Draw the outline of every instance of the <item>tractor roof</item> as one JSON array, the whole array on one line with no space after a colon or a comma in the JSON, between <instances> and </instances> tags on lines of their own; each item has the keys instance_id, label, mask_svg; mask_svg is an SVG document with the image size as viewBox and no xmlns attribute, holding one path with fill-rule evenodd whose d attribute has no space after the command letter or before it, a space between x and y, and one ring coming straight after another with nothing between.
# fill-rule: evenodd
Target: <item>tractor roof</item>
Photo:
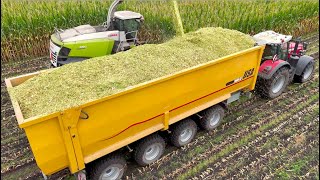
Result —
<instances>
[{"instance_id":1,"label":"tractor roof","mask_svg":"<svg viewBox=\"0 0 320 180\"><path fill-rule=\"evenodd\" d=\"M139 19L143 17L140 13L138 13L130 11L117 11L114 13L114 17L124 20L131 19Z\"/></svg>"},{"instance_id":2,"label":"tractor roof","mask_svg":"<svg viewBox=\"0 0 320 180\"><path fill-rule=\"evenodd\" d=\"M253 36L253 38L256 42L258 45L271 44L280 44L285 43L291 40L292 38L293 37L289 35L285 35L277 33L273 31L266 31L259 33Z\"/></svg>"}]
</instances>

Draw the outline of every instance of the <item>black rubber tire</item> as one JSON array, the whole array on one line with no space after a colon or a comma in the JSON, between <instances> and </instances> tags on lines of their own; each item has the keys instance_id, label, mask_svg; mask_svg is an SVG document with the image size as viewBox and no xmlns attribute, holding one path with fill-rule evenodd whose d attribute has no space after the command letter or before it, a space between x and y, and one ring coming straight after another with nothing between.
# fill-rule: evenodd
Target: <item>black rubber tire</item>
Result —
<instances>
[{"instance_id":1,"label":"black rubber tire","mask_svg":"<svg viewBox=\"0 0 320 180\"><path fill-rule=\"evenodd\" d=\"M87 168L88 172L88 176L89 180L99 180L100 177L107 168L113 165L118 167L122 167L121 172L117 178L114 179L121 179L123 176L127 168L127 164L125 158L119 155L109 155L111 156L97 160Z\"/></svg>"},{"instance_id":2,"label":"black rubber tire","mask_svg":"<svg viewBox=\"0 0 320 180\"><path fill-rule=\"evenodd\" d=\"M308 62L310 63L306 66L301 75L294 75L294 82L301 83L303 83L309 80L313 77L315 67L314 66L314 62ZM312 71L309 77L305 79L304 76L305 70L310 67L311 65L312 67Z\"/></svg>"},{"instance_id":3,"label":"black rubber tire","mask_svg":"<svg viewBox=\"0 0 320 180\"><path fill-rule=\"evenodd\" d=\"M141 166L145 166L154 162L160 158L163 155L165 147L165 142L163 138L159 135L157 134L153 134L151 135L146 137L139 141L134 149L134 158L137 163ZM160 147L160 151L156 157L152 160L148 160L145 158L145 154L151 145L153 145L155 144Z\"/></svg>"},{"instance_id":4,"label":"black rubber tire","mask_svg":"<svg viewBox=\"0 0 320 180\"><path fill-rule=\"evenodd\" d=\"M200 123L200 127L205 130L210 131L214 129L220 125L222 121L224 116L225 116L225 110L222 106L218 105L215 105L205 110L201 113L200 114L202 117L199 122ZM218 122L214 124L211 124L210 121L215 114L216 114L219 113L220 117L220 119L218 119Z\"/></svg>"},{"instance_id":5,"label":"black rubber tire","mask_svg":"<svg viewBox=\"0 0 320 180\"><path fill-rule=\"evenodd\" d=\"M197 125L192 119L188 118L188 119L183 120L173 125L170 136L170 140L173 145L177 147L181 147L191 142L194 138L197 132ZM180 136L183 131L187 129L190 129L192 133L192 134L187 141L182 142Z\"/></svg>"},{"instance_id":6,"label":"black rubber tire","mask_svg":"<svg viewBox=\"0 0 320 180\"><path fill-rule=\"evenodd\" d=\"M290 81L290 77L289 68L287 67L281 67L276 71L270 79L266 80L267 79L258 78L257 85L256 89L258 93L261 97L266 98L273 99L281 95L288 85ZM281 89L276 93L272 92L272 85L276 79L277 79L282 76L283 74L285 77L285 81Z\"/></svg>"}]
</instances>

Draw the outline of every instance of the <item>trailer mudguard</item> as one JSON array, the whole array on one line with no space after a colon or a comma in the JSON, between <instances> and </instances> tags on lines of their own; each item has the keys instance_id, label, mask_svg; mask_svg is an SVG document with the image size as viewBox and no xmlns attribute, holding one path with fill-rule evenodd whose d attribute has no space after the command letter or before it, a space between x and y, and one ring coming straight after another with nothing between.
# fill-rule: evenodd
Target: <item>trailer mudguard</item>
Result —
<instances>
[{"instance_id":1,"label":"trailer mudguard","mask_svg":"<svg viewBox=\"0 0 320 180\"><path fill-rule=\"evenodd\" d=\"M280 68L284 66L288 67L290 70L291 68L290 64L286 61L282 60L272 61L274 60L266 60L260 65L258 77L261 78L266 79L270 79L276 71Z\"/></svg>"},{"instance_id":2,"label":"trailer mudguard","mask_svg":"<svg viewBox=\"0 0 320 180\"><path fill-rule=\"evenodd\" d=\"M295 75L299 75L300 76L305 68L310 62L314 63L314 58L310 56L306 55L304 55L300 57L298 61L295 73Z\"/></svg>"}]
</instances>

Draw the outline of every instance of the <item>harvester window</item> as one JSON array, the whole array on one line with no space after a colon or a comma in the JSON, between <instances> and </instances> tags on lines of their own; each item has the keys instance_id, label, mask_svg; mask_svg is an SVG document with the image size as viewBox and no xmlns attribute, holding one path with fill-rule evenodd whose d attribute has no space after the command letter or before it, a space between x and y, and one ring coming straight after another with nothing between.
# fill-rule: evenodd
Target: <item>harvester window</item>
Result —
<instances>
[{"instance_id":1,"label":"harvester window","mask_svg":"<svg viewBox=\"0 0 320 180\"><path fill-rule=\"evenodd\" d=\"M139 28L140 23L136 20L138 19L129 19L125 20L117 19L115 21L115 25L116 27L115 28L120 31L125 31L126 33L128 32L137 31ZM135 32L131 33L129 33L126 38L129 39L135 38Z\"/></svg>"}]
</instances>

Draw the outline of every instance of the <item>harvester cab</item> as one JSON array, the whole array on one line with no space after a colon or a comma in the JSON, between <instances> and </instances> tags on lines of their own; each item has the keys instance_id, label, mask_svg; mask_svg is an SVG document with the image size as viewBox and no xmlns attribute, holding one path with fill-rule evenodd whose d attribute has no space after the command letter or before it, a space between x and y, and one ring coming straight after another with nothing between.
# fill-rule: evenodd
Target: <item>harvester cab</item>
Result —
<instances>
[{"instance_id":1,"label":"harvester cab","mask_svg":"<svg viewBox=\"0 0 320 180\"><path fill-rule=\"evenodd\" d=\"M262 58L261 64L259 70L259 74L258 85L263 86L263 90L262 94L267 97L274 98L280 95L288 84L293 81L301 83L305 82L311 78L314 70L314 58L309 56L305 54L307 47L307 43L303 42L299 39L293 40L292 37L293 36L280 34L273 31L264 31L253 36L253 38L256 42L257 45L266 45Z\"/></svg>"},{"instance_id":2,"label":"harvester cab","mask_svg":"<svg viewBox=\"0 0 320 180\"><path fill-rule=\"evenodd\" d=\"M51 35L50 46L50 55L51 67L58 67L69 63L76 62L91 58L112 54L129 49L140 44L137 37L138 31L144 19L140 13L129 11L116 11L117 6L123 2L123 0L115 0L110 6L106 22L99 26L83 25L64 30L55 29L55 33Z\"/></svg>"}]
</instances>

